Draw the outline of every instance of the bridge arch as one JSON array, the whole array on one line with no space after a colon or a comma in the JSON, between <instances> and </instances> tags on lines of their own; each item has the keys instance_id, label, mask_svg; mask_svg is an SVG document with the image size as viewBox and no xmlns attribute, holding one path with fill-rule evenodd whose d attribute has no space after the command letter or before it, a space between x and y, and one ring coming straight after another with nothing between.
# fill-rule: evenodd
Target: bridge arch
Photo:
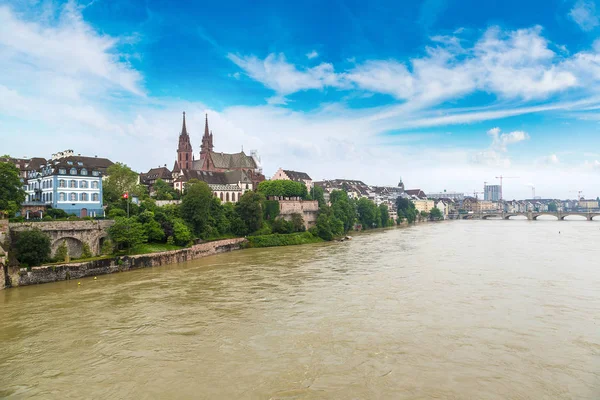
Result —
<instances>
[{"instance_id":1,"label":"bridge arch","mask_svg":"<svg viewBox=\"0 0 600 400\"><path fill-rule=\"evenodd\" d=\"M552 220L559 220L559 219L555 213L549 213L541 212L543 213L539 213L535 214L532 216L533 220L538 220L540 216L541 217L552 217Z\"/></svg>"},{"instance_id":2,"label":"bridge arch","mask_svg":"<svg viewBox=\"0 0 600 400\"><path fill-rule=\"evenodd\" d=\"M589 219L588 217L579 213L576 214L572 213L566 213L562 215L561 214L560 220L564 220L569 217L581 217L583 218L571 219L574 220L585 220Z\"/></svg>"},{"instance_id":3,"label":"bridge arch","mask_svg":"<svg viewBox=\"0 0 600 400\"><path fill-rule=\"evenodd\" d=\"M70 258L79 258L82 256L84 243L80 240L74 237L66 236L55 240L52 244L51 248L53 257L56 253L57 249L61 246L63 242L66 244Z\"/></svg>"}]
</instances>

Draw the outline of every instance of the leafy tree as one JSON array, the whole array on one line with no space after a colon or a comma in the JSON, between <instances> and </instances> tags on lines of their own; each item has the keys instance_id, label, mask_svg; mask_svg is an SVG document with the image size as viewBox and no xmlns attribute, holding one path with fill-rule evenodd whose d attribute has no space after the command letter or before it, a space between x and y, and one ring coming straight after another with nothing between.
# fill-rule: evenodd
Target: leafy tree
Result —
<instances>
[{"instance_id":1,"label":"leafy tree","mask_svg":"<svg viewBox=\"0 0 600 400\"><path fill-rule=\"evenodd\" d=\"M206 230L208 226L211 204L213 195L211 190L206 183L193 179L188 182L184 196L181 205L181 214L185 222L187 222L192 228L195 234L199 236Z\"/></svg>"},{"instance_id":2,"label":"leafy tree","mask_svg":"<svg viewBox=\"0 0 600 400\"><path fill-rule=\"evenodd\" d=\"M557 205L555 204L557 203L552 202L548 204L548 211L552 212L556 212L558 209Z\"/></svg>"},{"instance_id":3,"label":"leafy tree","mask_svg":"<svg viewBox=\"0 0 600 400\"><path fill-rule=\"evenodd\" d=\"M324 191L322 187L314 185L312 189L312 196L313 200L317 200L318 202L319 207L320 207L326 204L325 202L324 195Z\"/></svg>"},{"instance_id":4,"label":"leafy tree","mask_svg":"<svg viewBox=\"0 0 600 400\"><path fill-rule=\"evenodd\" d=\"M325 213L321 213L317 219L316 223L316 227L317 235L324 240L329 241L333 240L334 235L329 216L328 217Z\"/></svg>"},{"instance_id":5,"label":"leafy tree","mask_svg":"<svg viewBox=\"0 0 600 400\"><path fill-rule=\"evenodd\" d=\"M304 220L302 214L298 213L293 213L291 216L291 221L293 232L302 232L306 230L306 228L304 224Z\"/></svg>"},{"instance_id":6,"label":"leafy tree","mask_svg":"<svg viewBox=\"0 0 600 400\"><path fill-rule=\"evenodd\" d=\"M248 191L241 197L236 206L236 211L240 218L244 223L249 233L254 232L261 228L263 221L263 214L262 207L265 200L264 196L260 193L252 191Z\"/></svg>"},{"instance_id":7,"label":"leafy tree","mask_svg":"<svg viewBox=\"0 0 600 400\"><path fill-rule=\"evenodd\" d=\"M431 220L439 220L443 219L443 215L441 210L439 208L435 207L432 209L431 210L429 216Z\"/></svg>"},{"instance_id":8,"label":"leafy tree","mask_svg":"<svg viewBox=\"0 0 600 400\"><path fill-rule=\"evenodd\" d=\"M51 245L49 236L37 228L32 230L24 231L19 233L15 244L16 250L16 257L20 264L30 267L40 265L49 259L51 252Z\"/></svg>"},{"instance_id":9,"label":"leafy tree","mask_svg":"<svg viewBox=\"0 0 600 400\"><path fill-rule=\"evenodd\" d=\"M408 199L398 197L396 201L397 211L398 215L398 219L400 222L404 219L406 219L408 223L414 223L417 218L417 211L413 203Z\"/></svg>"},{"instance_id":10,"label":"leafy tree","mask_svg":"<svg viewBox=\"0 0 600 400\"><path fill-rule=\"evenodd\" d=\"M57 249L55 253L55 260L61 262L67 261L68 263L69 259L68 248L66 244L66 240L63 240L59 247Z\"/></svg>"},{"instance_id":11,"label":"leafy tree","mask_svg":"<svg viewBox=\"0 0 600 400\"><path fill-rule=\"evenodd\" d=\"M108 204L119 202L124 193L134 194L140 196L142 191L141 187L137 184L138 180L138 174L130 169L127 165L120 163L116 163L107 168L107 177L103 182L103 192L104 202Z\"/></svg>"},{"instance_id":12,"label":"leafy tree","mask_svg":"<svg viewBox=\"0 0 600 400\"><path fill-rule=\"evenodd\" d=\"M113 253L114 249L114 247L112 241L111 242L110 238L106 238L103 243L101 247L101 254L104 255L109 255Z\"/></svg>"},{"instance_id":13,"label":"leafy tree","mask_svg":"<svg viewBox=\"0 0 600 400\"><path fill-rule=\"evenodd\" d=\"M425 211L421 211L420 213L420 217L424 219L427 219L429 217L429 213Z\"/></svg>"},{"instance_id":14,"label":"leafy tree","mask_svg":"<svg viewBox=\"0 0 600 400\"><path fill-rule=\"evenodd\" d=\"M111 219L115 219L121 217L126 217L127 215L126 211L120 208L112 208L109 212L108 214L108 218Z\"/></svg>"},{"instance_id":15,"label":"leafy tree","mask_svg":"<svg viewBox=\"0 0 600 400\"><path fill-rule=\"evenodd\" d=\"M330 193L331 210L336 219L342 223L343 229L343 233L345 233L352 229L356 220L356 207L354 201L348 198L346 191L335 190ZM325 209L322 206L321 209Z\"/></svg>"},{"instance_id":16,"label":"leafy tree","mask_svg":"<svg viewBox=\"0 0 600 400\"><path fill-rule=\"evenodd\" d=\"M270 181L264 181L259 184L258 191L265 196L295 197L300 197L303 199L308 199L308 193L305 183L287 180L272 180Z\"/></svg>"},{"instance_id":17,"label":"leafy tree","mask_svg":"<svg viewBox=\"0 0 600 400\"><path fill-rule=\"evenodd\" d=\"M126 218L120 217L115 220L115 222L108 230L110 238L118 250L126 248L128 252L135 246L147 241L147 237L146 232L142 224L135 219L137 218Z\"/></svg>"},{"instance_id":18,"label":"leafy tree","mask_svg":"<svg viewBox=\"0 0 600 400\"><path fill-rule=\"evenodd\" d=\"M87 258L91 258L93 255L89 246L88 243L84 243L83 246L82 252L82 256L81 257L85 259Z\"/></svg>"},{"instance_id":19,"label":"leafy tree","mask_svg":"<svg viewBox=\"0 0 600 400\"><path fill-rule=\"evenodd\" d=\"M63 210L62 209L48 208L44 216L48 216L54 219L57 219L68 218L69 216L70 215Z\"/></svg>"},{"instance_id":20,"label":"leafy tree","mask_svg":"<svg viewBox=\"0 0 600 400\"><path fill-rule=\"evenodd\" d=\"M153 219L143 224L143 226L148 242L162 242L165 237L165 233L160 223Z\"/></svg>"},{"instance_id":21,"label":"leafy tree","mask_svg":"<svg viewBox=\"0 0 600 400\"><path fill-rule=\"evenodd\" d=\"M179 199L180 195L178 191L176 190L170 185L161 179L160 178L155 181L153 186L154 194L154 198L158 200L170 200Z\"/></svg>"},{"instance_id":22,"label":"leafy tree","mask_svg":"<svg viewBox=\"0 0 600 400\"><path fill-rule=\"evenodd\" d=\"M184 222L180 219L176 219L173 224L173 231L174 233L172 237L175 244L182 246L187 245L192 239L192 233Z\"/></svg>"},{"instance_id":23,"label":"leafy tree","mask_svg":"<svg viewBox=\"0 0 600 400\"><path fill-rule=\"evenodd\" d=\"M379 207L380 218L381 222L380 227L385 227L389 225L389 219L390 221L388 205L382 204Z\"/></svg>"},{"instance_id":24,"label":"leafy tree","mask_svg":"<svg viewBox=\"0 0 600 400\"><path fill-rule=\"evenodd\" d=\"M359 220L362 225L364 229L367 229L379 226L380 222L377 217L377 208L373 202L368 199L363 197L358 200L357 205L357 211L359 218Z\"/></svg>"},{"instance_id":25,"label":"leafy tree","mask_svg":"<svg viewBox=\"0 0 600 400\"><path fill-rule=\"evenodd\" d=\"M19 171L12 163L0 162L0 214L4 213L9 215L11 217L19 210L19 206L25 201L26 195L19 176Z\"/></svg>"},{"instance_id":26,"label":"leafy tree","mask_svg":"<svg viewBox=\"0 0 600 400\"><path fill-rule=\"evenodd\" d=\"M271 223L272 234L273 233L288 234L293 232L293 227L292 223L282 218L279 218L275 220Z\"/></svg>"}]
</instances>

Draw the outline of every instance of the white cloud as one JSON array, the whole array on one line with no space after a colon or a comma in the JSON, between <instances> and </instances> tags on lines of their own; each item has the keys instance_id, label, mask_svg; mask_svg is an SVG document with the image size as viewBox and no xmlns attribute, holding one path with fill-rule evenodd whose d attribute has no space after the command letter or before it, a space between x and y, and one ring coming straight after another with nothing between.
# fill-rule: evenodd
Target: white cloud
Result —
<instances>
[{"instance_id":1,"label":"white cloud","mask_svg":"<svg viewBox=\"0 0 600 400\"><path fill-rule=\"evenodd\" d=\"M489 149L475 153L472 158L473 163L507 168L511 166L511 161L508 155L508 146L529 139L529 135L522 131L515 131L508 133L501 133L500 128L496 127L488 130L487 134L493 139Z\"/></svg>"},{"instance_id":2,"label":"white cloud","mask_svg":"<svg viewBox=\"0 0 600 400\"><path fill-rule=\"evenodd\" d=\"M318 52L315 50L313 50L305 55L309 59L313 59L319 56Z\"/></svg>"},{"instance_id":3,"label":"white cloud","mask_svg":"<svg viewBox=\"0 0 600 400\"><path fill-rule=\"evenodd\" d=\"M590 31L597 27L600 23L600 22L596 14L596 10L595 3L590 0L578 0L570 11L569 15L579 26L582 30L586 31Z\"/></svg>"}]
</instances>

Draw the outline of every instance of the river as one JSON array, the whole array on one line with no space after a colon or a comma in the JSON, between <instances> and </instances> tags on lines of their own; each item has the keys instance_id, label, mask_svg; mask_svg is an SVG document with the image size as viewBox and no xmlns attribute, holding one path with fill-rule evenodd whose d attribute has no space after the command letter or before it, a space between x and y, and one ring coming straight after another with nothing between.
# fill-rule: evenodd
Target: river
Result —
<instances>
[{"instance_id":1,"label":"river","mask_svg":"<svg viewBox=\"0 0 600 400\"><path fill-rule=\"evenodd\" d=\"M584 221L454 221L360 234L349 242L241 251L213 256L187 263L92 278L41 285L0 291L0 397L54 399L108 398L115 399L495 399L600 399L600 223Z\"/></svg>"}]
</instances>

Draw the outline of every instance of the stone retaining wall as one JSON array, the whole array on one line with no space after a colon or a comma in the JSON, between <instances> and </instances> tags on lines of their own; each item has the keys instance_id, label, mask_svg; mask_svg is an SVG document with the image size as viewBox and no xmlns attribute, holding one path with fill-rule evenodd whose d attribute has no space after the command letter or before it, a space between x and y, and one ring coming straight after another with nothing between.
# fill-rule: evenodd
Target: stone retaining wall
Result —
<instances>
[{"instance_id":1,"label":"stone retaining wall","mask_svg":"<svg viewBox=\"0 0 600 400\"><path fill-rule=\"evenodd\" d=\"M142 268L160 266L188 261L207 256L240 249L246 238L236 238L198 244L185 249L141 255L126 256L100 260L51 266L33 267L30 271L20 270L13 274L12 281L14 286L23 286L72 279L77 279L89 276L94 276Z\"/></svg>"}]
</instances>

